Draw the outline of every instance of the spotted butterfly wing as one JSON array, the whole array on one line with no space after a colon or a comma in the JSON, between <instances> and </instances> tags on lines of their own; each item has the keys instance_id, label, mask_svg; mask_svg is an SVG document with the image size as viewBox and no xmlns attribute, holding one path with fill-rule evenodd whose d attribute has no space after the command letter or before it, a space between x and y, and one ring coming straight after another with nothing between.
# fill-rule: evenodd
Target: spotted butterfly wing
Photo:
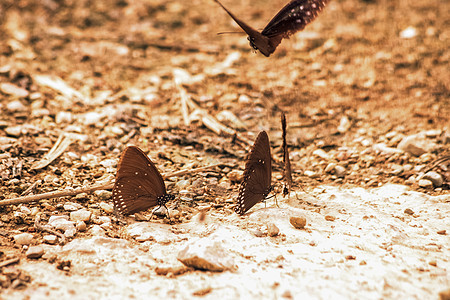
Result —
<instances>
[{"instance_id":1,"label":"spotted butterfly wing","mask_svg":"<svg viewBox=\"0 0 450 300\"><path fill-rule=\"evenodd\" d=\"M289 191L292 186L292 174L288 148L286 140L286 131L287 133L286 124L286 118L284 113L282 112L281 116L282 132L282 146L283 150L284 172L284 178L285 184L283 190L283 195L286 196L289 192Z\"/></svg>"},{"instance_id":2,"label":"spotted butterfly wing","mask_svg":"<svg viewBox=\"0 0 450 300\"><path fill-rule=\"evenodd\" d=\"M267 133L263 131L259 133L247 159L243 176L243 181L240 187L237 202L235 209L236 213L243 215L252 207L259 202L265 199L271 190L271 158L269 140Z\"/></svg>"},{"instance_id":3,"label":"spotted butterfly wing","mask_svg":"<svg viewBox=\"0 0 450 300\"><path fill-rule=\"evenodd\" d=\"M167 201L174 199L174 196L167 194L163 178L154 164L142 150L134 146L129 146L124 151L120 160L112 193L115 211L126 215L136 213L157 205L164 206Z\"/></svg>"},{"instance_id":4,"label":"spotted butterfly wing","mask_svg":"<svg viewBox=\"0 0 450 300\"><path fill-rule=\"evenodd\" d=\"M264 55L268 57L275 51L283 38L288 38L293 34L303 29L308 24L312 22L322 10L328 2L330 0L293 0L283 7L267 25L261 33L236 17L217 0L213 0L217 2L230 16L249 36L250 45L256 50L258 50Z\"/></svg>"}]
</instances>

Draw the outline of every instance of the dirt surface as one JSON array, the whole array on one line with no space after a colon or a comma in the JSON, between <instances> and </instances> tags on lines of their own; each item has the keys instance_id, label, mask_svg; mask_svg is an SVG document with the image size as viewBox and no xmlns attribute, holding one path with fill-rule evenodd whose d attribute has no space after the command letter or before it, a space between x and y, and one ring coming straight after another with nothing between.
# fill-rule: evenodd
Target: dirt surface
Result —
<instances>
[{"instance_id":1,"label":"dirt surface","mask_svg":"<svg viewBox=\"0 0 450 300\"><path fill-rule=\"evenodd\" d=\"M213 0L180 1L138 0L120 1L28 1L2 0L0 6L0 200L113 182L120 154L127 145L136 145L145 151L164 174L220 163L209 172L167 178L166 187L178 198L168 205L172 221L154 216L150 222L135 223L134 218L127 219L128 225L117 223L111 211L111 192L104 190L22 204L0 206L0 255L2 292L8 297L32 297L35 290L54 295L48 275L73 279L98 277L100 273L84 271L107 257L81 259L69 250L85 240L102 249L129 248L137 260L145 254L138 266L150 268L124 296L139 298L139 287L148 279L160 278L158 294L174 297L221 296L229 290L218 285L221 280L238 283L248 278L249 286L232 289L239 296L299 298L305 296L322 299L334 296L345 298L438 298L438 293L450 288L448 222L450 173L447 158L450 150L450 97L449 1L332 1L307 29L282 42L270 59L252 51L244 34L216 34L240 29ZM248 150L260 130L269 132L274 163L272 179L280 208L275 208L271 200L256 206L249 215L239 218L232 211ZM176 254L189 239L205 238L218 239L219 232L230 239L223 242L235 257L236 269L218 274L189 270L179 276L156 276L157 265L177 266ZM66 234L65 246L43 244L45 233L34 226L38 215L44 227L52 217L83 209L91 212L86 230L77 227L75 235ZM286 2L279 0L243 1L223 0L223 4L245 21L260 30ZM295 185L289 197L282 198L281 110L287 114L289 147ZM127 231L135 224L151 224L179 236L166 242L137 239ZM32 245L44 245L45 255L33 261L25 256L30 245L20 246L13 237L25 231L33 235ZM133 271L120 269L131 262L105 250L117 259L117 277L104 280L112 287ZM394 242L382 245L387 252L400 245L388 259L377 261L381 240L371 239L371 233ZM302 215L303 210L308 222L307 230L294 229L289 223L289 215ZM282 231L277 238L267 237L266 220L270 220ZM90 295L106 298L111 295L92 285L80 298ZM441 185L421 178L430 170L440 175ZM61 145L50 160L45 157L56 143ZM354 261L359 266L339 267L342 261ZM402 256L409 256L421 263L405 263ZM207 216L204 224L198 220L200 211ZM295 284L305 278L310 287ZM239 249L239 239L246 240L243 249ZM270 294L253 292L257 287ZM19 257L20 262L3 263ZM196 280L205 284L189 286ZM266 260L261 255L273 251ZM390 270L399 276L389 278ZM352 284L356 289L341 289ZM346 251L356 247L359 253ZM296 250L291 247L305 242Z\"/></svg>"}]
</instances>

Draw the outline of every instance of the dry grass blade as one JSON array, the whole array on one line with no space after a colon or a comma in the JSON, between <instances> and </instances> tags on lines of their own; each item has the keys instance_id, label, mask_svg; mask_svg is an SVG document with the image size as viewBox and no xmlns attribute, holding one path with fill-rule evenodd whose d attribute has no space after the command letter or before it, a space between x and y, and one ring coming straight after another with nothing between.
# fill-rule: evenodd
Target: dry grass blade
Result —
<instances>
[{"instance_id":1,"label":"dry grass blade","mask_svg":"<svg viewBox=\"0 0 450 300\"><path fill-rule=\"evenodd\" d=\"M64 153L64 152L75 140L74 136L63 133L59 137L55 144L48 153L44 155L44 156L41 160L37 162L32 165L31 169L35 170L44 168L57 158Z\"/></svg>"},{"instance_id":2,"label":"dry grass blade","mask_svg":"<svg viewBox=\"0 0 450 300\"><path fill-rule=\"evenodd\" d=\"M88 102L89 104L90 99L71 87L64 81L60 78L55 76L40 75L36 75L35 74L34 79L37 84L51 88L59 92L66 97L70 99L74 98L75 97L87 104Z\"/></svg>"}]
</instances>

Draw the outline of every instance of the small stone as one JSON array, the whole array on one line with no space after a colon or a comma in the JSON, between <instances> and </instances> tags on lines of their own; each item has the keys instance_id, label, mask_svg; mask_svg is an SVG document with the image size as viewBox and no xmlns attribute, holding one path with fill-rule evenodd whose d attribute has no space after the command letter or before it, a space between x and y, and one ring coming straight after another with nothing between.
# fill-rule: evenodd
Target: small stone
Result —
<instances>
[{"instance_id":1,"label":"small stone","mask_svg":"<svg viewBox=\"0 0 450 300\"><path fill-rule=\"evenodd\" d=\"M19 137L24 133L22 129L23 129L23 126L19 125L15 126L11 126L4 129L5 133L10 136L15 137Z\"/></svg>"},{"instance_id":2,"label":"small stone","mask_svg":"<svg viewBox=\"0 0 450 300\"><path fill-rule=\"evenodd\" d=\"M25 206L21 206L20 208L20 212L25 213L23 214L29 215L31 214L31 210L27 207Z\"/></svg>"},{"instance_id":3,"label":"small stone","mask_svg":"<svg viewBox=\"0 0 450 300\"><path fill-rule=\"evenodd\" d=\"M423 175L422 179L424 179L428 180L432 182L434 187L441 187L443 184L443 179L442 175L436 172L432 171L430 171Z\"/></svg>"},{"instance_id":4,"label":"small stone","mask_svg":"<svg viewBox=\"0 0 450 300\"><path fill-rule=\"evenodd\" d=\"M80 221L89 222L92 214L90 211L83 209L80 210L71 212L70 215L70 220L73 221Z\"/></svg>"},{"instance_id":5,"label":"small stone","mask_svg":"<svg viewBox=\"0 0 450 300\"><path fill-rule=\"evenodd\" d=\"M339 178L343 178L345 176L346 170L343 166L337 165L335 168L335 175Z\"/></svg>"},{"instance_id":6,"label":"small stone","mask_svg":"<svg viewBox=\"0 0 450 300\"><path fill-rule=\"evenodd\" d=\"M430 189L433 188L433 184L430 180L426 179L420 179L418 183L419 186L426 189Z\"/></svg>"},{"instance_id":7,"label":"small stone","mask_svg":"<svg viewBox=\"0 0 450 300\"><path fill-rule=\"evenodd\" d=\"M94 219L94 224L100 225L106 223L111 223L111 219L109 217L105 216L99 216Z\"/></svg>"},{"instance_id":8,"label":"small stone","mask_svg":"<svg viewBox=\"0 0 450 300\"><path fill-rule=\"evenodd\" d=\"M91 231L92 235L97 236L104 236L102 237L106 236L105 233L105 231L98 225L93 225L91 229L90 228L90 233Z\"/></svg>"},{"instance_id":9,"label":"small stone","mask_svg":"<svg viewBox=\"0 0 450 300\"><path fill-rule=\"evenodd\" d=\"M264 235L264 234L261 230L257 229L256 229L252 231L254 232L253 233L255 237L263 237Z\"/></svg>"},{"instance_id":10,"label":"small stone","mask_svg":"<svg viewBox=\"0 0 450 300\"><path fill-rule=\"evenodd\" d=\"M20 245L28 245L32 242L33 236L32 234L26 233L22 233L14 236L14 242Z\"/></svg>"},{"instance_id":11,"label":"small stone","mask_svg":"<svg viewBox=\"0 0 450 300\"><path fill-rule=\"evenodd\" d=\"M179 190L185 189L191 185L191 184L190 180L182 180L178 181L175 185Z\"/></svg>"},{"instance_id":12,"label":"small stone","mask_svg":"<svg viewBox=\"0 0 450 300\"><path fill-rule=\"evenodd\" d=\"M64 206L64 210L69 211L75 211L81 209L83 206L77 203L71 202L65 202L63 208Z\"/></svg>"},{"instance_id":13,"label":"small stone","mask_svg":"<svg viewBox=\"0 0 450 300\"><path fill-rule=\"evenodd\" d=\"M274 237L278 235L279 233L279 229L275 224L271 223L270 222L267 226L268 235L272 237Z\"/></svg>"},{"instance_id":14,"label":"small stone","mask_svg":"<svg viewBox=\"0 0 450 300\"><path fill-rule=\"evenodd\" d=\"M82 232L86 231L87 227L85 222L83 221L77 221L75 226L78 231Z\"/></svg>"},{"instance_id":15,"label":"small stone","mask_svg":"<svg viewBox=\"0 0 450 300\"><path fill-rule=\"evenodd\" d=\"M325 172L328 173L333 173L335 169L335 167L338 165L335 163L329 163L325 169Z\"/></svg>"},{"instance_id":16,"label":"small stone","mask_svg":"<svg viewBox=\"0 0 450 300\"><path fill-rule=\"evenodd\" d=\"M446 235L446 230L441 230L436 232L438 233L436 234L445 235Z\"/></svg>"},{"instance_id":17,"label":"small stone","mask_svg":"<svg viewBox=\"0 0 450 300\"><path fill-rule=\"evenodd\" d=\"M185 265L197 269L219 272L226 270L232 269L234 265L234 261L225 248L223 248L219 242L208 238L204 238L189 243L185 248L178 253L177 259Z\"/></svg>"},{"instance_id":18,"label":"small stone","mask_svg":"<svg viewBox=\"0 0 450 300\"><path fill-rule=\"evenodd\" d=\"M111 191L103 190L98 190L100 191L95 191L95 195L99 198L99 200L103 201L111 199L112 193ZM111 206L112 208L112 205Z\"/></svg>"},{"instance_id":19,"label":"small stone","mask_svg":"<svg viewBox=\"0 0 450 300\"><path fill-rule=\"evenodd\" d=\"M340 123L337 129L339 133L344 133L349 130L351 126L351 122L349 120L347 116L343 116L340 121Z\"/></svg>"},{"instance_id":20,"label":"small stone","mask_svg":"<svg viewBox=\"0 0 450 300\"><path fill-rule=\"evenodd\" d=\"M164 206L161 206L154 208L152 212L155 215L159 217L163 217L167 216L168 212L166 208Z\"/></svg>"},{"instance_id":21,"label":"small stone","mask_svg":"<svg viewBox=\"0 0 450 300\"><path fill-rule=\"evenodd\" d=\"M313 151L313 155L317 156L325 160L329 160L330 158L330 156L322 149L317 149Z\"/></svg>"},{"instance_id":22,"label":"small stone","mask_svg":"<svg viewBox=\"0 0 450 300\"><path fill-rule=\"evenodd\" d=\"M102 115L96 112L89 112L85 114L84 117L83 123L88 126L90 125L94 125L94 126L99 124L101 119L102 119Z\"/></svg>"},{"instance_id":23,"label":"small stone","mask_svg":"<svg viewBox=\"0 0 450 300\"><path fill-rule=\"evenodd\" d=\"M415 37L417 35L417 31L415 27L410 26L400 32L400 38L406 39L410 39Z\"/></svg>"},{"instance_id":24,"label":"small stone","mask_svg":"<svg viewBox=\"0 0 450 300\"><path fill-rule=\"evenodd\" d=\"M413 215L414 213L414 211L412 209L408 208L404 210L404 214L405 213L409 215Z\"/></svg>"},{"instance_id":25,"label":"small stone","mask_svg":"<svg viewBox=\"0 0 450 300\"><path fill-rule=\"evenodd\" d=\"M232 182L240 182L242 180L243 172L239 170L232 170L226 175L228 179Z\"/></svg>"},{"instance_id":26,"label":"small stone","mask_svg":"<svg viewBox=\"0 0 450 300\"><path fill-rule=\"evenodd\" d=\"M17 100L9 102L6 106L7 110L11 112L22 112L27 110L27 107L24 105L23 105L21 101Z\"/></svg>"},{"instance_id":27,"label":"small stone","mask_svg":"<svg viewBox=\"0 0 450 300\"><path fill-rule=\"evenodd\" d=\"M20 98L24 98L28 96L29 94L29 92L27 90L20 87L14 84L10 83L1 83L0 86L0 90L5 94L11 95Z\"/></svg>"},{"instance_id":28,"label":"small stone","mask_svg":"<svg viewBox=\"0 0 450 300\"><path fill-rule=\"evenodd\" d=\"M71 112L61 111L56 114L55 121L57 124L66 123L72 123L73 119L73 116Z\"/></svg>"},{"instance_id":29,"label":"small stone","mask_svg":"<svg viewBox=\"0 0 450 300\"><path fill-rule=\"evenodd\" d=\"M436 267L437 267L437 261L435 260L431 260L430 262L429 260L429 265Z\"/></svg>"},{"instance_id":30,"label":"small stone","mask_svg":"<svg viewBox=\"0 0 450 300\"><path fill-rule=\"evenodd\" d=\"M104 211L109 214L109 213L113 213L114 209L114 206L111 204L103 202L100 203L100 208Z\"/></svg>"},{"instance_id":31,"label":"small stone","mask_svg":"<svg viewBox=\"0 0 450 300\"><path fill-rule=\"evenodd\" d=\"M402 139L398 146L398 149L400 149L414 156L420 156L425 153L426 153L426 150L421 147L419 137L416 135L412 135L406 137Z\"/></svg>"},{"instance_id":32,"label":"small stone","mask_svg":"<svg viewBox=\"0 0 450 300\"><path fill-rule=\"evenodd\" d=\"M309 170L305 170L304 173L305 176L312 178L316 178L320 176L319 174L313 171Z\"/></svg>"},{"instance_id":33,"label":"small stone","mask_svg":"<svg viewBox=\"0 0 450 300\"><path fill-rule=\"evenodd\" d=\"M45 235L44 237L43 235L43 240L45 243L53 245L56 244L57 240L57 236L53 235Z\"/></svg>"},{"instance_id":34,"label":"small stone","mask_svg":"<svg viewBox=\"0 0 450 300\"><path fill-rule=\"evenodd\" d=\"M336 217L330 215L326 215L325 218L326 221L335 221Z\"/></svg>"},{"instance_id":35,"label":"small stone","mask_svg":"<svg viewBox=\"0 0 450 300\"><path fill-rule=\"evenodd\" d=\"M300 229L304 229L306 225L306 218L302 216L297 217L293 216L291 216L289 221L295 228Z\"/></svg>"},{"instance_id":36,"label":"small stone","mask_svg":"<svg viewBox=\"0 0 450 300\"><path fill-rule=\"evenodd\" d=\"M39 258L44 254L44 250L42 246L38 245L39 246L30 246L26 253L26 257L31 259L35 259Z\"/></svg>"}]
</instances>

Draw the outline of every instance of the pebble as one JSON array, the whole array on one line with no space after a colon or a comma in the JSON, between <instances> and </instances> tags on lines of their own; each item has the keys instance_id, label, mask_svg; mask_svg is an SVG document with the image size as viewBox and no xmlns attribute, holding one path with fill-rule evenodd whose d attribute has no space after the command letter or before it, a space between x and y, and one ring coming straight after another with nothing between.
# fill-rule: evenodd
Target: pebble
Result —
<instances>
[{"instance_id":1,"label":"pebble","mask_svg":"<svg viewBox=\"0 0 450 300\"><path fill-rule=\"evenodd\" d=\"M292 225L297 229L304 229L306 225L306 218L302 216L297 217L293 216L289 218L289 220Z\"/></svg>"},{"instance_id":2,"label":"pebble","mask_svg":"<svg viewBox=\"0 0 450 300\"><path fill-rule=\"evenodd\" d=\"M313 155L317 156L325 160L329 160L330 158L330 156L322 149L317 149L313 151Z\"/></svg>"},{"instance_id":3,"label":"pebble","mask_svg":"<svg viewBox=\"0 0 450 300\"><path fill-rule=\"evenodd\" d=\"M422 179L424 179L428 180L432 182L434 187L441 187L443 184L443 179L442 175L434 171L430 171L423 175Z\"/></svg>"},{"instance_id":4,"label":"pebble","mask_svg":"<svg viewBox=\"0 0 450 300\"><path fill-rule=\"evenodd\" d=\"M319 174L313 171L309 170L305 170L304 173L305 176L312 178L316 178L320 176Z\"/></svg>"},{"instance_id":5,"label":"pebble","mask_svg":"<svg viewBox=\"0 0 450 300\"><path fill-rule=\"evenodd\" d=\"M104 213L111 214L114 210L114 205L104 202L100 202L100 208L104 210L106 212Z\"/></svg>"},{"instance_id":6,"label":"pebble","mask_svg":"<svg viewBox=\"0 0 450 300\"><path fill-rule=\"evenodd\" d=\"M333 173L335 169L335 167L338 165L335 163L329 163L325 169L325 172L328 173Z\"/></svg>"},{"instance_id":7,"label":"pebble","mask_svg":"<svg viewBox=\"0 0 450 300\"><path fill-rule=\"evenodd\" d=\"M56 244L57 240L57 236L53 235L45 235L44 237L43 235L43 240L45 243L53 245Z\"/></svg>"},{"instance_id":8,"label":"pebble","mask_svg":"<svg viewBox=\"0 0 450 300\"><path fill-rule=\"evenodd\" d=\"M340 123L337 129L340 133L344 133L350 129L351 125L351 123L348 118L347 116L343 116L340 121Z\"/></svg>"},{"instance_id":9,"label":"pebble","mask_svg":"<svg viewBox=\"0 0 450 300\"><path fill-rule=\"evenodd\" d=\"M10 136L17 137L21 136L23 132L23 126L19 125L15 126L11 126L4 129L5 133Z\"/></svg>"},{"instance_id":10,"label":"pebble","mask_svg":"<svg viewBox=\"0 0 450 300\"><path fill-rule=\"evenodd\" d=\"M433 182L427 179L420 179L418 183L419 186L424 188L429 189L433 188Z\"/></svg>"},{"instance_id":11,"label":"pebble","mask_svg":"<svg viewBox=\"0 0 450 300\"><path fill-rule=\"evenodd\" d=\"M420 156L425 153L426 153L426 150L421 147L419 141L419 139L417 135L411 135L402 139L398 146L398 149L400 149L414 156Z\"/></svg>"},{"instance_id":12,"label":"pebble","mask_svg":"<svg viewBox=\"0 0 450 300\"><path fill-rule=\"evenodd\" d=\"M343 166L337 165L335 168L335 175L339 178L343 178L345 176L346 170Z\"/></svg>"},{"instance_id":13,"label":"pebble","mask_svg":"<svg viewBox=\"0 0 450 300\"><path fill-rule=\"evenodd\" d=\"M234 261L227 250L221 246L219 242L208 238L204 238L188 243L178 254L177 259L188 267L192 267L196 269L220 272L226 270L232 269L234 265Z\"/></svg>"},{"instance_id":14,"label":"pebble","mask_svg":"<svg viewBox=\"0 0 450 300\"><path fill-rule=\"evenodd\" d=\"M70 220L73 221L80 221L89 222L92 214L92 212L85 209L79 209L81 210L74 211L70 213Z\"/></svg>"},{"instance_id":15,"label":"pebble","mask_svg":"<svg viewBox=\"0 0 450 300\"><path fill-rule=\"evenodd\" d=\"M400 38L406 39L410 39L415 37L417 35L417 31L416 28L410 26L400 32Z\"/></svg>"},{"instance_id":16,"label":"pebble","mask_svg":"<svg viewBox=\"0 0 450 300\"><path fill-rule=\"evenodd\" d=\"M86 231L87 227L85 222L83 221L77 221L75 226L78 231L82 232Z\"/></svg>"},{"instance_id":17,"label":"pebble","mask_svg":"<svg viewBox=\"0 0 450 300\"><path fill-rule=\"evenodd\" d=\"M272 237L274 237L278 235L279 233L279 229L275 224L271 223L270 222L267 226L268 235Z\"/></svg>"},{"instance_id":18,"label":"pebble","mask_svg":"<svg viewBox=\"0 0 450 300\"><path fill-rule=\"evenodd\" d=\"M93 234L91 235L97 236L101 236L105 237L106 235L105 236L105 231L98 225L93 225L90 231Z\"/></svg>"},{"instance_id":19,"label":"pebble","mask_svg":"<svg viewBox=\"0 0 450 300\"><path fill-rule=\"evenodd\" d=\"M240 182L242 180L243 172L239 170L232 170L227 174L227 178L232 182Z\"/></svg>"},{"instance_id":20,"label":"pebble","mask_svg":"<svg viewBox=\"0 0 450 300\"><path fill-rule=\"evenodd\" d=\"M167 210L164 206L159 206L161 207L157 207L153 209L152 213L157 216L159 217L163 217L167 216L168 211Z\"/></svg>"},{"instance_id":21,"label":"pebble","mask_svg":"<svg viewBox=\"0 0 450 300\"><path fill-rule=\"evenodd\" d=\"M32 242L33 236L32 234L26 233L22 233L14 236L14 242L20 245L28 245Z\"/></svg>"},{"instance_id":22,"label":"pebble","mask_svg":"<svg viewBox=\"0 0 450 300\"><path fill-rule=\"evenodd\" d=\"M28 258L35 259L39 258L44 254L44 250L42 246L38 245L39 246L30 246L28 250L26 252L26 257Z\"/></svg>"},{"instance_id":23,"label":"pebble","mask_svg":"<svg viewBox=\"0 0 450 300\"><path fill-rule=\"evenodd\" d=\"M326 221L335 221L336 217L330 215L326 215L325 218Z\"/></svg>"},{"instance_id":24,"label":"pebble","mask_svg":"<svg viewBox=\"0 0 450 300\"><path fill-rule=\"evenodd\" d=\"M377 152L382 152L380 153L391 155L391 154L402 153L402 150L390 147L383 143L377 143L379 144L374 144L372 147L373 150Z\"/></svg>"},{"instance_id":25,"label":"pebble","mask_svg":"<svg viewBox=\"0 0 450 300\"><path fill-rule=\"evenodd\" d=\"M185 189L191 185L191 184L190 180L182 180L178 181L175 185L178 189Z\"/></svg>"},{"instance_id":26,"label":"pebble","mask_svg":"<svg viewBox=\"0 0 450 300\"><path fill-rule=\"evenodd\" d=\"M66 202L63 207L64 207L64 210L69 211L75 211L81 209L83 206L77 203L71 202Z\"/></svg>"},{"instance_id":27,"label":"pebble","mask_svg":"<svg viewBox=\"0 0 450 300\"><path fill-rule=\"evenodd\" d=\"M103 116L99 113L95 112L89 112L84 115L83 124L88 126L91 125L98 125Z\"/></svg>"},{"instance_id":28,"label":"pebble","mask_svg":"<svg viewBox=\"0 0 450 300\"><path fill-rule=\"evenodd\" d=\"M24 98L28 96L29 94L29 92L27 90L20 87L14 84L10 83L1 83L0 86L0 90L5 94L12 95L20 98Z\"/></svg>"},{"instance_id":29,"label":"pebble","mask_svg":"<svg viewBox=\"0 0 450 300\"><path fill-rule=\"evenodd\" d=\"M25 213L23 214L29 215L31 214L31 210L27 207L25 206L21 206L20 208L20 212Z\"/></svg>"},{"instance_id":30,"label":"pebble","mask_svg":"<svg viewBox=\"0 0 450 300\"><path fill-rule=\"evenodd\" d=\"M50 216L48 224L57 230L63 230L66 237L72 237L75 235L76 231L75 224L73 221L69 221L69 216L63 215L61 216Z\"/></svg>"},{"instance_id":31,"label":"pebble","mask_svg":"<svg viewBox=\"0 0 450 300\"><path fill-rule=\"evenodd\" d=\"M99 200L103 201L111 199L112 193L111 191L103 190L99 190L94 193L99 199ZM108 205L111 208L107 208L105 205L105 208L101 207L106 212L113 212L113 206L112 204L108 204L103 202L103 203ZM101 205L103 204L99 204Z\"/></svg>"},{"instance_id":32,"label":"pebble","mask_svg":"<svg viewBox=\"0 0 450 300\"><path fill-rule=\"evenodd\" d=\"M23 105L21 101L17 100L9 102L6 106L7 110L11 112L22 112L27 110L27 107L24 105Z\"/></svg>"},{"instance_id":33,"label":"pebble","mask_svg":"<svg viewBox=\"0 0 450 300\"><path fill-rule=\"evenodd\" d=\"M99 216L94 219L94 223L98 225L104 224L105 223L111 223L111 219L109 217L105 216Z\"/></svg>"},{"instance_id":34,"label":"pebble","mask_svg":"<svg viewBox=\"0 0 450 300\"><path fill-rule=\"evenodd\" d=\"M63 111L61 111L56 114L55 121L57 124L66 123L72 123L73 119L73 117L72 113Z\"/></svg>"},{"instance_id":35,"label":"pebble","mask_svg":"<svg viewBox=\"0 0 450 300\"><path fill-rule=\"evenodd\" d=\"M261 230L257 229L256 229L254 230L253 231L253 235L256 237L263 237L264 235L264 234Z\"/></svg>"},{"instance_id":36,"label":"pebble","mask_svg":"<svg viewBox=\"0 0 450 300\"><path fill-rule=\"evenodd\" d=\"M405 213L409 215L413 215L414 213L414 211L412 209L408 208L404 210L404 214Z\"/></svg>"}]
</instances>

